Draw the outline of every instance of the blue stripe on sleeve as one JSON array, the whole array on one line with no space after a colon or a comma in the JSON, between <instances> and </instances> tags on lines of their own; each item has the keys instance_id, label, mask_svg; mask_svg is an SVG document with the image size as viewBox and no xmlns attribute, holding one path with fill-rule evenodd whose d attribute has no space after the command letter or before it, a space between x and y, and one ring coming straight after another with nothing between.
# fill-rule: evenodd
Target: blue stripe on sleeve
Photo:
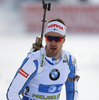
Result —
<instances>
[{"instance_id":1,"label":"blue stripe on sleeve","mask_svg":"<svg viewBox=\"0 0 99 100\"><path fill-rule=\"evenodd\" d=\"M7 92L6 96L7 100L9 100L8 95L9 90L11 85L13 81L17 75L20 68L22 68L26 62L27 62L29 58L27 57L26 57L23 62L22 64L16 73L8 89Z\"/></svg>"},{"instance_id":2,"label":"blue stripe on sleeve","mask_svg":"<svg viewBox=\"0 0 99 100\"><path fill-rule=\"evenodd\" d=\"M36 60L34 61L33 61L36 67L36 71L31 74L31 75L25 83L21 90L20 90L18 95L19 95L23 92L27 85L33 77L37 74L38 68L38 61ZM7 100L9 100L8 95L9 90L11 85L18 73L19 69L23 67L26 62L27 62L29 58L25 58L22 64L16 73L16 74L8 89L7 92L6 96Z\"/></svg>"},{"instance_id":3,"label":"blue stripe on sleeve","mask_svg":"<svg viewBox=\"0 0 99 100\"><path fill-rule=\"evenodd\" d=\"M36 60L34 61L33 61L36 67L36 71L31 74L31 75L26 82L25 85L24 85L19 93L19 95L23 92L27 85L33 77L37 74L38 68L38 61Z\"/></svg>"},{"instance_id":4,"label":"blue stripe on sleeve","mask_svg":"<svg viewBox=\"0 0 99 100\"><path fill-rule=\"evenodd\" d=\"M75 90L74 81L70 81L72 82L67 82L65 83L66 87L66 100L74 100L74 99ZM71 54L69 57L69 66L70 72L68 76L68 78L72 78L71 79L75 77L75 67L72 63Z\"/></svg>"}]
</instances>

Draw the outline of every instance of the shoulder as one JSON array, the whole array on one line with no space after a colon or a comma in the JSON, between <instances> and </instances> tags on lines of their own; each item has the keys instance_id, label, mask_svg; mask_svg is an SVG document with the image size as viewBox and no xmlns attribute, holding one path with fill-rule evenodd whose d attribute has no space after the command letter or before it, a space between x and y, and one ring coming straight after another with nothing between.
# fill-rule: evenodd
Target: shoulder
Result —
<instances>
[{"instance_id":1,"label":"shoulder","mask_svg":"<svg viewBox=\"0 0 99 100\"><path fill-rule=\"evenodd\" d=\"M66 50L62 50L64 56L66 54L68 61L71 55L72 62L74 66L76 64L76 60L75 56L68 51Z\"/></svg>"},{"instance_id":2,"label":"shoulder","mask_svg":"<svg viewBox=\"0 0 99 100\"><path fill-rule=\"evenodd\" d=\"M27 54L27 58L34 60L32 61L37 60L39 63L41 59L41 50L39 50L35 52L28 52Z\"/></svg>"}]
</instances>

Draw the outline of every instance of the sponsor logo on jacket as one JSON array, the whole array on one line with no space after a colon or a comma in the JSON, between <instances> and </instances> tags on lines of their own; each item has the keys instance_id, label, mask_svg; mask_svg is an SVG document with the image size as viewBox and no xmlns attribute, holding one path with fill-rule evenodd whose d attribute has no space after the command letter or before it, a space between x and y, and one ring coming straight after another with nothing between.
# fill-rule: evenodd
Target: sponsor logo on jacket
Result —
<instances>
[{"instance_id":1,"label":"sponsor logo on jacket","mask_svg":"<svg viewBox=\"0 0 99 100\"><path fill-rule=\"evenodd\" d=\"M25 72L25 71L20 68L18 72L23 76L26 78L30 75L29 74Z\"/></svg>"}]
</instances>

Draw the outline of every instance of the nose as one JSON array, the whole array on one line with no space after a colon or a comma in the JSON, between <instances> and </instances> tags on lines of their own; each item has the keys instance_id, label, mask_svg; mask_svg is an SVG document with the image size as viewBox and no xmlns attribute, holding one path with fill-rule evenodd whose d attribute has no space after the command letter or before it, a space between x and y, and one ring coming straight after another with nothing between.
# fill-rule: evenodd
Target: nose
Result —
<instances>
[{"instance_id":1,"label":"nose","mask_svg":"<svg viewBox=\"0 0 99 100\"><path fill-rule=\"evenodd\" d=\"M54 39L51 41L52 46L53 45L57 44L56 43Z\"/></svg>"}]
</instances>

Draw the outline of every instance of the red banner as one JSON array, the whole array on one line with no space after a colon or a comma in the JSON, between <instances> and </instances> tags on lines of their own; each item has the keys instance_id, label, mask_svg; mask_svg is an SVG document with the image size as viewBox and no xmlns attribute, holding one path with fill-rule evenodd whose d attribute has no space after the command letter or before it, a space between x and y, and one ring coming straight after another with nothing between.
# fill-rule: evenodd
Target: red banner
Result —
<instances>
[{"instance_id":1,"label":"red banner","mask_svg":"<svg viewBox=\"0 0 99 100\"><path fill-rule=\"evenodd\" d=\"M46 16L46 20L49 21L51 19L56 18L60 18L66 23L67 27L67 32L74 33L78 33L82 32L89 33L99 33L99 5L80 5L82 4L76 5L70 5L56 4L52 4L51 7L51 11L47 11ZM28 31L39 31L37 32L41 31L42 23L41 21L43 17L43 13L44 13L43 11L42 4L23 4L22 6L23 10L24 22L25 20L26 27Z\"/></svg>"}]
</instances>

